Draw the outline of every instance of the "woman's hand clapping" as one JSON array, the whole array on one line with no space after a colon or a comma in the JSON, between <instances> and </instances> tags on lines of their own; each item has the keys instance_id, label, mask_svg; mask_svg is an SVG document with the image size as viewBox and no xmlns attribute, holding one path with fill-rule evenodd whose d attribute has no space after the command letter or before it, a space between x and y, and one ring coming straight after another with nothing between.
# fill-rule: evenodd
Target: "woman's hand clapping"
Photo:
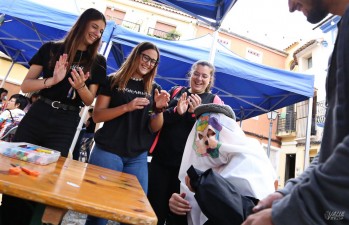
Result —
<instances>
[{"instance_id":1,"label":"woman's hand clapping","mask_svg":"<svg viewBox=\"0 0 349 225\"><path fill-rule=\"evenodd\" d=\"M68 78L69 82L74 89L78 90L84 87L85 86L85 82L88 78L90 74L88 71L85 75L83 71L79 66L76 71L76 69L72 69L71 75L73 76Z\"/></svg>"},{"instance_id":2,"label":"woman's hand clapping","mask_svg":"<svg viewBox=\"0 0 349 225\"><path fill-rule=\"evenodd\" d=\"M53 84L56 84L63 80L65 76L66 75L68 62L67 63L68 55L66 54L64 54L60 56L58 61L56 61L56 62L53 74Z\"/></svg>"},{"instance_id":3,"label":"woman's hand clapping","mask_svg":"<svg viewBox=\"0 0 349 225\"><path fill-rule=\"evenodd\" d=\"M155 105L157 109L160 109L168 107L168 103L170 99L170 95L167 91L163 90L159 91L158 89L155 89L154 98Z\"/></svg>"},{"instance_id":4,"label":"woman's hand clapping","mask_svg":"<svg viewBox=\"0 0 349 225\"><path fill-rule=\"evenodd\" d=\"M177 105L177 109L176 109L179 115L183 115L187 110L189 113L193 113L196 107L197 107L201 104L201 100L200 96L196 94L191 94L188 98L186 92L182 94L178 101Z\"/></svg>"},{"instance_id":5,"label":"woman's hand clapping","mask_svg":"<svg viewBox=\"0 0 349 225\"><path fill-rule=\"evenodd\" d=\"M129 112L139 109L143 109L144 107L150 103L150 101L146 98L144 98L138 97L134 99L130 102L126 104L126 105L127 110L125 111Z\"/></svg>"}]
</instances>

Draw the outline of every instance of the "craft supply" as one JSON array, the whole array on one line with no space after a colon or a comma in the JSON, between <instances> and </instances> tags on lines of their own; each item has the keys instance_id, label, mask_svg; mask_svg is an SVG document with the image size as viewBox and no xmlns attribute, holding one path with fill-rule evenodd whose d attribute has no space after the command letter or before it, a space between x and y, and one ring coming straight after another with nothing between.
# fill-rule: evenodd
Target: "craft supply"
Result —
<instances>
[{"instance_id":1,"label":"craft supply","mask_svg":"<svg viewBox=\"0 0 349 225\"><path fill-rule=\"evenodd\" d=\"M9 175L19 175L21 171L22 170L18 167L11 167L8 172Z\"/></svg>"},{"instance_id":2,"label":"craft supply","mask_svg":"<svg viewBox=\"0 0 349 225\"><path fill-rule=\"evenodd\" d=\"M44 153L51 154L53 153L53 151L39 148L35 149L35 151Z\"/></svg>"},{"instance_id":3,"label":"craft supply","mask_svg":"<svg viewBox=\"0 0 349 225\"><path fill-rule=\"evenodd\" d=\"M34 170L32 170L22 167L19 168L27 174L31 176L33 176L37 177L39 174L39 172Z\"/></svg>"},{"instance_id":4,"label":"craft supply","mask_svg":"<svg viewBox=\"0 0 349 225\"><path fill-rule=\"evenodd\" d=\"M56 162L59 158L60 156L60 152L54 150L31 144L23 142L19 143L11 142L0 142L0 154L2 154L9 157L18 159L24 161L33 163L41 165L45 165Z\"/></svg>"},{"instance_id":5,"label":"craft supply","mask_svg":"<svg viewBox=\"0 0 349 225\"><path fill-rule=\"evenodd\" d=\"M39 174L39 172L34 170L31 170L27 168L10 163L12 164L10 165L14 167L10 168L10 170L13 169L18 169L20 171L22 170L24 172L28 175L37 177ZM18 171L16 170L12 171L14 172ZM19 172L18 173L19 175Z\"/></svg>"}]
</instances>

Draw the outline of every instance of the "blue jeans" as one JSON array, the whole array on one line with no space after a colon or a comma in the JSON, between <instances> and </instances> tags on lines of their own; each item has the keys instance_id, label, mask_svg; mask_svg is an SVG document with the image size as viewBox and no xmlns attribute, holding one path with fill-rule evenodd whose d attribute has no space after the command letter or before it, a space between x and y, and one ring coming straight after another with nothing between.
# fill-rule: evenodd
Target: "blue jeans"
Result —
<instances>
[{"instance_id":1,"label":"blue jeans","mask_svg":"<svg viewBox=\"0 0 349 225\"><path fill-rule=\"evenodd\" d=\"M90 155L89 163L95 165L114 170L134 175L137 177L145 193L147 193L148 185L148 174L147 155L147 151L135 157L121 157L113 153L104 150L98 146L96 143ZM92 216L88 216L85 225L106 225L108 220Z\"/></svg>"}]
</instances>

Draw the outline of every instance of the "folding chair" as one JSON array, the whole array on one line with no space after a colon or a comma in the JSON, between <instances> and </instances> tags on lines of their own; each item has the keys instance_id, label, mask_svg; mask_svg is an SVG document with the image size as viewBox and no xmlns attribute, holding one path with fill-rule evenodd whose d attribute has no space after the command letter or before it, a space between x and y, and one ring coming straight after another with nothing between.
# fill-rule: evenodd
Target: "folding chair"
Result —
<instances>
[{"instance_id":1,"label":"folding chair","mask_svg":"<svg viewBox=\"0 0 349 225\"><path fill-rule=\"evenodd\" d=\"M4 134L0 139L0 140L5 141L6 141L10 142L16 131L18 127L19 126L15 126L13 127Z\"/></svg>"}]
</instances>

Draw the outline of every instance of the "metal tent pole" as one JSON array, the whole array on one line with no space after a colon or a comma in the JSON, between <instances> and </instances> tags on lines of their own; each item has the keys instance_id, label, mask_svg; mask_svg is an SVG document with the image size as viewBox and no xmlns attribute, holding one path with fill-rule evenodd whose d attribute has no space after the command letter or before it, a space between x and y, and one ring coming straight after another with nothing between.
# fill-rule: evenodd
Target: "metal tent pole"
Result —
<instances>
[{"instance_id":1,"label":"metal tent pole","mask_svg":"<svg viewBox=\"0 0 349 225\"><path fill-rule=\"evenodd\" d=\"M211 44L211 48L209 58L209 62L213 64L214 64L215 57L217 45L217 42L219 33L218 32L218 28L213 34L213 40Z\"/></svg>"},{"instance_id":2,"label":"metal tent pole","mask_svg":"<svg viewBox=\"0 0 349 225\"><path fill-rule=\"evenodd\" d=\"M310 142L311 131L312 119L312 114L313 102L313 98L309 98L308 105L308 112L307 125L306 134L305 149L304 166L304 171L309 165L309 160Z\"/></svg>"}]
</instances>

